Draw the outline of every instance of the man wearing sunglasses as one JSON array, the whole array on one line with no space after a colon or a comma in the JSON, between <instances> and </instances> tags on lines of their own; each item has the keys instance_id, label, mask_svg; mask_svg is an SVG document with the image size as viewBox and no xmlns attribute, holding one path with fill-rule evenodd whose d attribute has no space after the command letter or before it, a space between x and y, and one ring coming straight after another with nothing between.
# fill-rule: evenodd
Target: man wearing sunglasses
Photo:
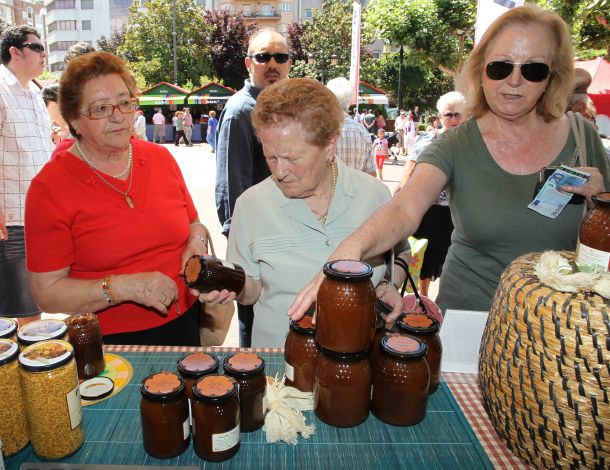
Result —
<instances>
[{"instance_id":1,"label":"man wearing sunglasses","mask_svg":"<svg viewBox=\"0 0 610 470\"><path fill-rule=\"evenodd\" d=\"M31 296L25 265L24 236L24 207L26 194L32 179L48 160L51 153L51 122L39 89L32 81L44 71L46 54L37 31L30 27L22 25L6 28L0 40L0 57L2 61L0 68L0 316L25 317L29 320L37 318L40 312Z\"/></svg>"},{"instance_id":2,"label":"man wearing sunglasses","mask_svg":"<svg viewBox=\"0 0 610 470\"><path fill-rule=\"evenodd\" d=\"M233 209L236 201L243 191L267 178L270 174L261 145L256 136L251 120L251 114L259 94L263 89L276 82L287 78L291 65L287 41L280 33L271 29L261 29L250 38L245 64L250 78L245 80L244 87L228 100L219 120L216 155L216 163L217 167L215 192L217 212L222 226L222 233L228 237ZM250 346L253 315L252 306L237 305L240 325L240 343L242 347Z\"/></svg>"}]
</instances>

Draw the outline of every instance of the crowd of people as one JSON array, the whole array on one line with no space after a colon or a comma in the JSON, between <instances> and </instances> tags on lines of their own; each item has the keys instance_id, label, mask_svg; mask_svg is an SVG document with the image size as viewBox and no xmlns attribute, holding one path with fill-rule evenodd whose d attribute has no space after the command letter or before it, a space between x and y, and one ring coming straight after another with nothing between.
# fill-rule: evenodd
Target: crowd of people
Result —
<instances>
[{"instance_id":1,"label":"crowd of people","mask_svg":"<svg viewBox=\"0 0 610 470\"><path fill-rule=\"evenodd\" d=\"M215 110L201 116L202 135L216 154L216 214L229 241L225 259L243 267L247 278L242 292L219 290L203 293L187 288L181 275L189 257L208 253L208 222L214 214L198 214L178 165L166 146L166 118L159 109L152 118L154 142L146 141L146 121L138 105L139 92L124 60L104 51L78 51L68 59L58 87L40 92L32 82L44 69L46 51L38 33L28 26L10 26L0 38L0 281L0 316L35 318L41 312L96 312L106 344L200 345L199 322L203 305L237 301L241 346L282 347L288 330L288 315L298 320L315 300L326 259L363 259L373 266L376 295L394 309L386 320L392 323L402 311L403 300L397 288L408 275L401 267L408 263L408 236L414 234L431 240L422 273L421 290L442 273L438 303L442 309L488 310L502 270L520 254L548 249L574 250L586 204L570 204L553 220L527 208L541 168L571 161L577 144L565 112L575 107L573 54L568 26L556 14L532 5L511 9L490 26L470 55L456 83L456 91L442 96L422 133L423 112L400 110L394 125L398 153L406 157L405 174L394 197L379 179L391 147L383 112L348 113L353 92L347 79L331 80L326 87L313 79L287 78L291 67L290 51L284 35L266 28L252 34L244 62L248 75L243 87L229 99L217 120ZM588 161L581 169L592 176L582 187L562 187L565 191L589 197L610 188L610 164L594 125L583 119ZM194 118L187 107L173 115L174 144L192 146Z\"/></svg>"}]
</instances>

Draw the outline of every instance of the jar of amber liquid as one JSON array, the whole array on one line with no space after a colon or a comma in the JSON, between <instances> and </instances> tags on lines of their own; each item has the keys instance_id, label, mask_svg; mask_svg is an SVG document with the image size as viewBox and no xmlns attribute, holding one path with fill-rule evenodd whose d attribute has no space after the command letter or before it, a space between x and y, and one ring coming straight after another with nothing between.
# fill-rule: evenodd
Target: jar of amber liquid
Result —
<instances>
[{"instance_id":1,"label":"jar of amber liquid","mask_svg":"<svg viewBox=\"0 0 610 470\"><path fill-rule=\"evenodd\" d=\"M372 344L375 330L375 292L371 279L373 272L372 266L360 261L339 260L326 263L323 268L325 277L320 286L317 297L316 339L322 348L332 351L344 353L358 353L369 349Z\"/></svg>"},{"instance_id":2,"label":"jar of amber liquid","mask_svg":"<svg viewBox=\"0 0 610 470\"><path fill-rule=\"evenodd\" d=\"M208 255L193 255L187 262L185 266L184 275L185 281L187 286L198 290L202 293L225 289L238 294L242 291L245 283L245 273L242 267L237 264L233 264Z\"/></svg>"},{"instance_id":3,"label":"jar of amber liquid","mask_svg":"<svg viewBox=\"0 0 610 470\"><path fill-rule=\"evenodd\" d=\"M594 204L594 208L588 211L581 222L579 233L579 238L577 250L577 258L579 263L592 266L599 266L608 271L610 270L610 192L604 192L592 197Z\"/></svg>"},{"instance_id":4,"label":"jar of amber liquid","mask_svg":"<svg viewBox=\"0 0 610 470\"><path fill-rule=\"evenodd\" d=\"M193 439L195 452L202 458L209 461L217 462L229 459L236 454L240 446L240 416L238 394L238 386L236 380L228 376L212 374L201 378L195 383L193 391L195 397L192 409L193 413Z\"/></svg>"},{"instance_id":5,"label":"jar of amber liquid","mask_svg":"<svg viewBox=\"0 0 610 470\"><path fill-rule=\"evenodd\" d=\"M422 340L405 335L394 335L381 338L380 351L373 369L371 411L380 420L396 426L411 426L425 419L430 379L430 371L426 360L427 346Z\"/></svg>"},{"instance_id":6,"label":"jar of amber liquid","mask_svg":"<svg viewBox=\"0 0 610 470\"><path fill-rule=\"evenodd\" d=\"M312 315L306 315L298 321L290 321L290 330L286 338L284 350L286 385L294 387L304 392L313 392L313 377L315 364L319 354L319 348L315 339L315 327L312 323Z\"/></svg>"},{"instance_id":7,"label":"jar of amber liquid","mask_svg":"<svg viewBox=\"0 0 610 470\"><path fill-rule=\"evenodd\" d=\"M92 313L76 313L67 318L65 321L68 327L68 332L70 343L74 346L75 357L77 365L79 379L83 380L95 377L102 373L105 368L105 362L101 330L96 315Z\"/></svg>"},{"instance_id":8,"label":"jar of amber liquid","mask_svg":"<svg viewBox=\"0 0 610 470\"><path fill-rule=\"evenodd\" d=\"M0 339L0 439L3 443L2 454L7 457L18 452L26 446L30 441L19 370L18 360L19 349L17 343L8 339Z\"/></svg>"},{"instance_id":9,"label":"jar of amber liquid","mask_svg":"<svg viewBox=\"0 0 610 470\"><path fill-rule=\"evenodd\" d=\"M140 407L144 449L152 456L158 458L169 458L179 455L188 448L190 437L189 412L188 403L184 390L184 382L176 373L164 371L150 375L143 380L140 390L142 396Z\"/></svg>"},{"instance_id":10,"label":"jar of amber liquid","mask_svg":"<svg viewBox=\"0 0 610 470\"><path fill-rule=\"evenodd\" d=\"M63 458L73 453L81 447L84 441L84 433L82 421L82 412L77 369L72 345L63 340L48 340L35 343L22 350L19 356L20 375L32 448L38 457L51 460Z\"/></svg>"},{"instance_id":11,"label":"jar of amber liquid","mask_svg":"<svg viewBox=\"0 0 610 470\"><path fill-rule=\"evenodd\" d=\"M351 354L333 352L322 348L316 365L314 377L314 412L319 419L330 425L338 427L352 427L364 422L368 416L370 405L372 372L367 352Z\"/></svg>"},{"instance_id":12,"label":"jar of amber liquid","mask_svg":"<svg viewBox=\"0 0 610 470\"><path fill-rule=\"evenodd\" d=\"M442 345L438 333L440 326L439 322L434 318L424 314L416 313L409 313L400 317L397 323L400 330L408 334L424 341L428 349L427 356L427 360L430 371L430 379L429 394L434 393L439 386L441 374Z\"/></svg>"},{"instance_id":13,"label":"jar of amber liquid","mask_svg":"<svg viewBox=\"0 0 610 470\"><path fill-rule=\"evenodd\" d=\"M239 399L240 405L241 427L241 432L249 432L254 431L262 427L264 423L264 398L266 390L266 378L264 370L265 364L263 359L256 354L252 353L236 353L224 359L223 366L225 374L236 379L239 385Z\"/></svg>"},{"instance_id":14,"label":"jar of amber liquid","mask_svg":"<svg viewBox=\"0 0 610 470\"><path fill-rule=\"evenodd\" d=\"M177 363L177 368L180 375L185 383L185 392L188 399L192 402L193 398L193 385L198 379L206 375L214 374L218 371L219 365L218 359L215 355L201 352L192 353L186 354L179 359Z\"/></svg>"},{"instance_id":15,"label":"jar of amber liquid","mask_svg":"<svg viewBox=\"0 0 610 470\"><path fill-rule=\"evenodd\" d=\"M0 317L0 339L9 339L13 341L17 341L16 333L17 333L18 326L16 321L10 318Z\"/></svg>"},{"instance_id":16,"label":"jar of amber liquid","mask_svg":"<svg viewBox=\"0 0 610 470\"><path fill-rule=\"evenodd\" d=\"M59 339L65 341L69 341L67 326L64 321L55 319L43 319L28 323L20 328L17 333L17 339L20 349L40 341Z\"/></svg>"}]
</instances>

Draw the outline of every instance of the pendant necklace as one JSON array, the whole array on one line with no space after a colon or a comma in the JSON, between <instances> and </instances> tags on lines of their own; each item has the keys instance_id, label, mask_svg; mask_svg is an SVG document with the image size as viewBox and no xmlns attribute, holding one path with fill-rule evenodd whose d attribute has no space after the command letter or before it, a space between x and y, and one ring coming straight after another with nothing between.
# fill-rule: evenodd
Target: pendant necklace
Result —
<instances>
[{"instance_id":1,"label":"pendant necklace","mask_svg":"<svg viewBox=\"0 0 610 470\"><path fill-rule=\"evenodd\" d=\"M84 160L87 164L100 179L108 186L117 192L121 194L124 198L129 207L133 209L134 205L132 200L129 195L129 192L131 188L133 177L132 164L132 147L129 143L129 149L128 164L125 170L121 173L119 177L125 174L128 168L129 170L129 182L126 191L122 191L112 184L105 178L104 178L100 172L90 159L86 157L80 145L78 140L76 140L76 146L78 151Z\"/></svg>"},{"instance_id":2,"label":"pendant necklace","mask_svg":"<svg viewBox=\"0 0 610 470\"><path fill-rule=\"evenodd\" d=\"M331 168L332 174L332 182L331 191L327 206L325 212L317 218L321 225L325 226L327 218L332 202L337 182L337 171L336 166L334 161L328 163Z\"/></svg>"}]
</instances>

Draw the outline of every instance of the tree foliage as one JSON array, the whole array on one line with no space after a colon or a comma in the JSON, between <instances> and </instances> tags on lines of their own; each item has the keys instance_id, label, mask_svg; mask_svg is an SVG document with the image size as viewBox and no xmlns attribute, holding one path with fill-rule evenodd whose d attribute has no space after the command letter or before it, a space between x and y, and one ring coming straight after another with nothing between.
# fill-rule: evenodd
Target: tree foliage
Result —
<instances>
[{"instance_id":1,"label":"tree foliage","mask_svg":"<svg viewBox=\"0 0 610 470\"><path fill-rule=\"evenodd\" d=\"M108 38L102 35L97 42L97 50L108 52L119 56L119 49L124 45L125 41L125 36L127 28L124 24L120 29L113 29L113 30Z\"/></svg>"}]
</instances>

